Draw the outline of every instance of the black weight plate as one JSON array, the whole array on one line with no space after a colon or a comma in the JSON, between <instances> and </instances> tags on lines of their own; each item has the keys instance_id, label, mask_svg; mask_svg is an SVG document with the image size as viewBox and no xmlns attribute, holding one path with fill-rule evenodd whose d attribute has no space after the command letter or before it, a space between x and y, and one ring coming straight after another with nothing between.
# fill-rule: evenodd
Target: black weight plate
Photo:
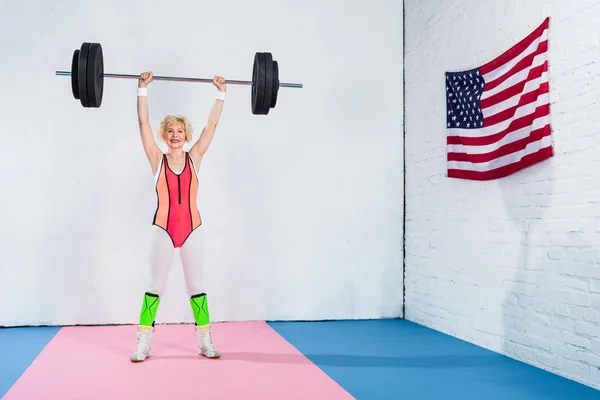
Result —
<instances>
[{"instance_id":1,"label":"black weight plate","mask_svg":"<svg viewBox=\"0 0 600 400\"><path fill-rule=\"evenodd\" d=\"M254 58L253 65L252 76L251 97L251 106L252 112L254 115L256 108L256 103L257 85L258 81L257 77L258 71L258 53L256 53Z\"/></svg>"},{"instance_id":2,"label":"black weight plate","mask_svg":"<svg viewBox=\"0 0 600 400\"><path fill-rule=\"evenodd\" d=\"M265 83L264 100L262 114L267 115L270 110L271 99L272 95L273 79L273 59L271 53L264 53L265 63Z\"/></svg>"},{"instance_id":3,"label":"black weight plate","mask_svg":"<svg viewBox=\"0 0 600 400\"><path fill-rule=\"evenodd\" d=\"M252 78L251 104L253 114L259 114L259 110L262 109L262 102L263 96L258 94L259 89L263 87L261 83L260 75L262 55L257 52L254 58Z\"/></svg>"},{"instance_id":4,"label":"black weight plate","mask_svg":"<svg viewBox=\"0 0 600 400\"><path fill-rule=\"evenodd\" d=\"M74 52L72 60L71 73L71 78L72 92L75 99L79 99L78 75L78 70L79 54L80 52L77 48Z\"/></svg>"},{"instance_id":5,"label":"black weight plate","mask_svg":"<svg viewBox=\"0 0 600 400\"><path fill-rule=\"evenodd\" d=\"M89 106L92 107L97 108L101 106L103 94L103 54L101 45L97 43L91 43L89 47L87 66L87 90Z\"/></svg>"},{"instance_id":6,"label":"black weight plate","mask_svg":"<svg viewBox=\"0 0 600 400\"><path fill-rule=\"evenodd\" d=\"M264 54L256 52L254 60L252 87L252 113L256 115L259 114L263 114L264 104L265 78L265 59Z\"/></svg>"},{"instance_id":7,"label":"black weight plate","mask_svg":"<svg viewBox=\"0 0 600 400\"><path fill-rule=\"evenodd\" d=\"M278 62L274 60L273 63L273 83L270 108L274 108L275 107L277 100L278 93L279 87L279 77Z\"/></svg>"},{"instance_id":8,"label":"black weight plate","mask_svg":"<svg viewBox=\"0 0 600 400\"><path fill-rule=\"evenodd\" d=\"M81 103L83 107L89 107L88 95L87 88L87 66L90 43L84 42L81 47L78 60L78 68L77 70L78 78L79 95Z\"/></svg>"}]
</instances>

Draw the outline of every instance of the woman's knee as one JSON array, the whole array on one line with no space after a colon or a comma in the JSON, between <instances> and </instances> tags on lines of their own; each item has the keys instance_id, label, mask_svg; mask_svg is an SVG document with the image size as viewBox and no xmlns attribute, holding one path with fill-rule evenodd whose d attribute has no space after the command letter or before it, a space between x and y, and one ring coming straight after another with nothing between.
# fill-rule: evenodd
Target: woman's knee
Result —
<instances>
[{"instance_id":1,"label":"woman's knee","mask_svg":"<svg viewBox=\"0 0 600 400\"><path fill-rule=\"evenodd\" d=\"M149 253L149 267L150 283L148 291L156 294L160 296L164 293L173 260L174 250L171 240L167 233L163 230L155 226L153 226L152 238Z\"/></svg>"},{"instance_id":2,"label":"woman's knee","mask_svg":"<svg viewBox=\"0 0 600 400\"><path fill-rule=\"evenodd\" d=\"M191 274L187 273L185 277L187 292L190 297L197 294L204 293L204 287L202 279L201 274L195 273L197 274Z\"/></svg>"}]
</instances>

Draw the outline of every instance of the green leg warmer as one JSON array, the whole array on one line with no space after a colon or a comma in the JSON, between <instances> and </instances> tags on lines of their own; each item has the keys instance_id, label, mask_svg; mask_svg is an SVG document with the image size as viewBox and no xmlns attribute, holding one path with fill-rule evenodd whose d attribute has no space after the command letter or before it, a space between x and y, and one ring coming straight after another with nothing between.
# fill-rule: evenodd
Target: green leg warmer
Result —
<instances>
[{"instance_id":1,"label":"green leg warmer","mask_svg":"<svg viewBox=\"0 0 600 400\"><path fill-rule=\"evenodd\" d=\"M195 321L195 324L200 327L204 327L209 325L210 319L207 300L206 293L203 293L192 296L190 299L190 303L192 308Z\"/></svg>"},{"instance_id":2,"label":"green leg warmer","mask_svg":"<svg viewBox=\"0 0 600 400\"><path fill-rule=\"evenodd\" d=\"M142 308L140 315L140 325L145 326L154 326L155 319L157 310L160 302L160 299L158 295L152 293L146 292L144 295L144 300Z\"/></svg>"}]
</instances>

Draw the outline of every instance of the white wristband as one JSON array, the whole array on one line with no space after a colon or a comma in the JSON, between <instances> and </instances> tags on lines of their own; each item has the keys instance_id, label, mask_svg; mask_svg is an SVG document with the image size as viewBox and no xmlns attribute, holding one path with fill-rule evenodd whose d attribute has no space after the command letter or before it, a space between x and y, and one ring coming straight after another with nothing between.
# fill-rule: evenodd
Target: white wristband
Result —
<instances>
[{"instance_id":1,"label":"white wristband","mask_svg":"<svg viewBox=\"0 0 600 400\"><path fill-rule=\"evenodd\" d=\"M216 98L217 99L223 100L224 102L225 98L225 92L217 91Z\"/></svg>"},{"instance_id":2,"label":"white wristband","mask_svg":"<svg viewBox=\"0 0 600 400\"><path fill-rule=\"evenodd\" d=\"M137 96L147 96L147 89L145 86L144 88L138 87L137 90Z\"/></svg>"}]
</instances>

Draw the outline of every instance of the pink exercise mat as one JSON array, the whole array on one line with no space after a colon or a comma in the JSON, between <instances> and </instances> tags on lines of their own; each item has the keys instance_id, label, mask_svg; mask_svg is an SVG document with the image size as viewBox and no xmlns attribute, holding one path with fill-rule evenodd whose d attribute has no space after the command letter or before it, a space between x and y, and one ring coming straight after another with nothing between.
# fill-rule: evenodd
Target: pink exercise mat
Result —
<instances>
[{"instance_id":1,"label":"pink exercise mat","mask_svg":"<svg viewBox=\"0 0 600 400\"><path fill-rule=\"evenodd\" d=\"M197 354L195 333L192 325L158 325L154 334L151 357L141 363L130 363L129 358L136 345L136 326L72 327L62 328L3 399L7 400L24 399L100 399L104 400L165 399L274 399L278 400L305 399L349 399L354 398L280 336L264 322L213 324L213 342L222 354L221 359L208 359Z\"/></svg>"}]
</instances>

